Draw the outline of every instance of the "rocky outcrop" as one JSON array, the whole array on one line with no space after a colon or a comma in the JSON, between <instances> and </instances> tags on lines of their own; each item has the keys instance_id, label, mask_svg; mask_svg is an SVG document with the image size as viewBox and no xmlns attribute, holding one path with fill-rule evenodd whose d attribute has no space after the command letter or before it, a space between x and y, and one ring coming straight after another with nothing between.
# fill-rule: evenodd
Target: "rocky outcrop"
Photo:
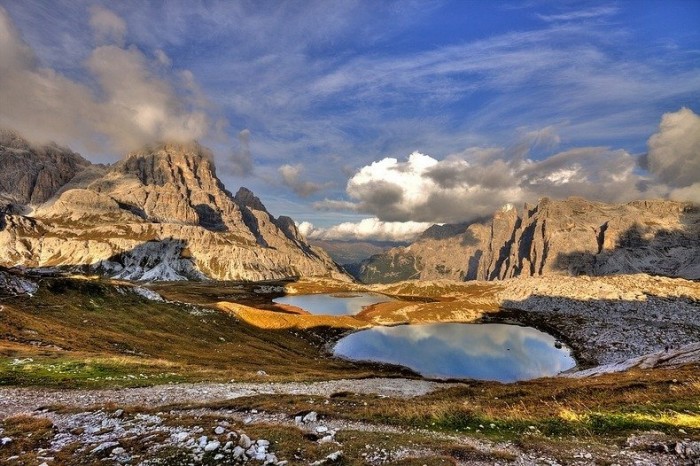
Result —
<instances>
[{"instance_id":1,"label":"rocky outcrop","mask_svg":"<svg viewBox=\"0 0 700 466\"><path fill-rule=\"evenodd\" d=\"M508 204L488 221L461 226L453 225L430 229L414 243L404 248L396 248L365 261L359 269L358 278L368 283L389 282L405 279L501 280L506 278L552 275L603 275L638 272L696 279L700 277L700 209L692 204L658 200L635 201L625 204L607 204L576 198L556 201L543 198L535 205L525 205L521 211Z\"/></svg>"},{"instance_id":2,"label":"rocky outcrop","mask_svg":"<svg viewBox=\"0 0 700 466\"><path fill-rule=\"evenodd\" d=\"M67 149L53 144L41 146L34 146L22 138L17 133L6 130L0 130L0 161L2 168L0 172L0 191L3 195L0 203L7 205L12 203L21 204L40 204L52 197L58 190L91 164L79 155Z\"/></svg>"},{"instance_id":3,"label":"rocky outcrop","mask_svg":"<svg viewBox=\"0 0 700 466\"><path fill-rule=\"evenodd\" d=\"M235 197L228 192L217 177L211 155L204 147L193 144L161 144L129 154L127 158L111 167L88 166L82 176L56 189L56 195L27 215L16 211L0 213L0 266L51 267L133 280L176 280L187 279L254 280L281 279L305 276L323 276L345 280L350 279L322 250L311 246L300 236L292 220L284 217L277 219L269 214L260 200L243 187Z\"/></svg>"}]
</instances>

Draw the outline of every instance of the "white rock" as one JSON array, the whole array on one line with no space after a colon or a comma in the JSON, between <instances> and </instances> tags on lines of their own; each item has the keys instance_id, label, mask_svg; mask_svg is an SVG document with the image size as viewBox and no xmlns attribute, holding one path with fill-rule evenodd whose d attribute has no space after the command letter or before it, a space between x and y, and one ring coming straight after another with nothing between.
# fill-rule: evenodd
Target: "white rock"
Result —
<instances>
[{"instance_id":1,"label":"white rock","mask_svg":"<svg viewBox=\"0 0 700 466\"><path fill-rule=\"evenodd\" d=\"M124 454L127 451L122 447L115 447L111 452L112 455L115 456Z\"/></svg>"},{"instance_id":2,"label":"white rock","mask_svg":"<svg viewBox=\"0 0 700 466\"><path fill-rule=\"evenodd\" d=\"M172 433L171 438L173 442L180 443L184 442L188 439L189 435L187 432L179 432L174 434L173 435Z\"/></svg>"},{"instance_id":3,"label":"white rock","mask_svg":"<svg viewBox=\"0 0 700 466\"><path fill-rule=\"evenodd\" d=\"M206 436L201 436L198 441L200 447L204 448L207 445L208 441L208 437Z\"/></svg>"},{"instance_id":4,"label":"white rock","mask_svg":"<svg viewBox=\"0 0 700 466\"><path fill-rule=\"evenodd\" d=\"M4 445L11 443L14 440L10 437L3 437L0 441L1 444Z\"/></svg>"},{"instance_id":5,"label":"white rock","mask_svg":"<svg viewBox=\"0 0 700 466\"><path fill-rule=\"evenodd\" d=\"M316 428L316 432L319 433L324 433L328 432L328 428L325 426L317 426Z\"/></svg>"},{"instance_id":6,"label":"white rock","mask_svg":"<svg viewBox=\"0 0 700 466\"><path fill-rule=\"evenodd\" d=\"M240 446L236 446L233 450L233 455L234 459L243 459L244 456L245 458L245 449Z\"/></svg>"},{"instance_id":7,"label":"white rock","mask_svg":"<svg viewBox=\"0 0 700 466\"><path fill-rule=\"evenodd\" d=\"M303 417L301 416L295 416L295 423L300 424L303 422Z\"/></svg>"},{"instance_id":8,"label":"white rock","mask_svg":"<svg viewBox=\"0 0 700 466\"><path fill-rule=\"evenodd\" d=\"M224 427L220 426L217 426L214 430L215 434L220 435L222 435L225 431Z\"/></svg>"},{"instance_id":9,"label":"white rock","mask_svg":"<svg viewBox=\"0 0 700 466\"><path fill-rule=\"evenodd\" d=\"M204 448L205 452L210 452L216 450L220 447L220 442L216 440L213 440L208 442Z\"/></svg>"},{"instance_id":10,"label":"white rock","mask_svg":"<svg viewBox=\"0 0 700 466\"><path fill-rule=\"evenodd\" d=\"M318 414L314 411L311 411L304 416L303 419L304 422L316 422L318 418Z\"/></svg>"},{"instance_id":11,"label":"white rock","mask_svg":"<svg viewBox=\"0 0 700 466\"><path fill-rule=\"evenodd\" d=\"M245 434L241 434L239 441L239 445L245 449L249 449L252 444L252 442L250 438Z\"/></svg>"},{"instance_id":12,"label":"white rock","mask_svg":"<svg viewBox=\"0 0 700 466\"><path fill-rule=\"evenodd\" d=\"M327 435L317 441L320 444L330 443L334 441L334 440L332 435Z\"/></svg>"},{"instance_id":13,"label":"white rock","mask_svg":"<svg viewBox=\"0 0 700 466\"><path fill-rule=\"evenodd\" d=\"M270 443L268 440L260 439L256 442L258 446L261 446L266 447L270 445Z\"/></svg>"},{"instance_id":14,"label":"white rock","mask_svg":"<svg viewBox=\"0 0 700 466\"><path fill-rule=\"evenodd\" d=\"M216 456L215 454L214 460L216 460L216 461L220 460L224 458L224 455L222 454L217 454Z\"/></svg>"}]
</instances>

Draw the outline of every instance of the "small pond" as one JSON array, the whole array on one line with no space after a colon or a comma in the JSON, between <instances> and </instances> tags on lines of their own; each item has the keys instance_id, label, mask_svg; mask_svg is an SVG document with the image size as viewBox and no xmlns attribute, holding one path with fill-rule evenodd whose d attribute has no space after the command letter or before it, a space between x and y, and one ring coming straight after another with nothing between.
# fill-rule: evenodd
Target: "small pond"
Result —
<instances>
[{"instance_id":1,"label":"small pond","mask_svg":"<svg viewBox=\"0 0 700 466\"><path fill-rule=\"evenodd\" d=\"M439 378L462 378L511 382L555 375L575 366L575 361L566 347L557 348L558 344L555 338L534 328L503 324L476 324L438 323L434 324L406 325L391 327L377 327L353 333L339 340L333 350L334 355L348 359L390 363L405 366L426 377Z\"/></svg>"},{"instance_id":2,"label":"small pond","mask_svg":"<svg viewBox=\"0 0 700 466\"><path fill-rule=\"evenodd\" d=\"M303 309L312 314L325 315L353 315L359 313L364 307L381 302L390 301L393 299L383 295L372 293L339 293L335 294L290 295L274 299L275 303L295 306Z\"/></svg>"}]
</instances>

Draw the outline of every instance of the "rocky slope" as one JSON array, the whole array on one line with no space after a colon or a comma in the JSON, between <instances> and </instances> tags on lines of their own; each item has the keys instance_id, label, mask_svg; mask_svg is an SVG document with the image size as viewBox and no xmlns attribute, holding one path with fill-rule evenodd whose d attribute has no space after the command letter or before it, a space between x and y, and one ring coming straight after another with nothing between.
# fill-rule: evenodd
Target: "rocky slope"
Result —
<instances>
[{"instance_id":1,"label":"rocky slope","mask_svg":"<svg viewBox=\"0 0 700 466\"><path fill-rule=\"evenodd\" d=\"M625 204L606 204L577 198L555 201L544 198L535 205L527 205L520 211L511 206L506 206L489 220L468 225L431 226L416 242L405 248L395 248L384 254L374 256L360 266L358 278L366 283L392 282L409 279L499 280L508 278L553 275L602 275L639 272L694 279L700 277L700 209L692 204L658 200L636 201Z\"/></svg>"},{"instance_id":2,"label":"rocky slope","mask_svg":"<svg viewBox=\"0 0 700 466\"><path fill-rule=\"evenodd\" d=\"M67 149L53 144L42 146L34 146L13 131L0 129L0 161L2 168L0 172L0 207L5 207L10 203L18 205L42 203L52 197L58 190L91 164L79 155Z\"/></svg>"},{"instance_id":3,"label":"rocky slope","mask_svg":"<svg viewBox=\"0 0 700 466\"><path fill-rule=\"evenodd\" d=\"M307 244L299 234L292 220L286 217L274 218L254 194L242 187L235 197L226 190L216 175L211 154L196 143L188 144L163 144L133 152L125 159L111 167L95 167L86 162L78 165L84 170L54 180L50 190L32 191L30 195L16 185L3 185L5 196L26 203L20 208L6 208L0 212L0 266L52 267L134 280L178 280L183 279L258 280L292 278L302 276L321 276L349 279L324 252ZM62 154L57 165L70 164L71 154ZM37 164L31 151L24 156L30 165ZM40 203L50 192L57 193L46 202ZM2 167L14 160L1 157Z\"/></svg>"}]
</instances>

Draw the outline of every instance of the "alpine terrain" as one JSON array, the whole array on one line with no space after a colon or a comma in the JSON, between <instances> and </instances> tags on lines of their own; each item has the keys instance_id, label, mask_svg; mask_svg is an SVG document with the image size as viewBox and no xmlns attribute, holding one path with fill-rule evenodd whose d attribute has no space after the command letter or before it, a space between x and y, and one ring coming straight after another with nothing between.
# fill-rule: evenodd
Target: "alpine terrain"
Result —
<instances>
[{"instance_id":1,"label":"alpine terrain","mask_svg":"<svg viewBox=\"0 0 700 466\"><path fill-rule=\"evenodd\" d=\"M0 212L0 265L11 267L49 268L90 273L131 280L181 280L185 279L258 280L321 276L345 280L346 276L322 249L310 245L301 237L292 219L283 216L276 218L269 214L260 200L246 188L242 188L234 195L227 191L217 177L210 152L196 143L186 144L159 144L130 153L125 159L111 166L94 165L71 151L54 145L35 147L14 133L5 131L0 142L0 153L5 169L0 172L0 199L4 199Z\"/></svg>"}]
</instances>

